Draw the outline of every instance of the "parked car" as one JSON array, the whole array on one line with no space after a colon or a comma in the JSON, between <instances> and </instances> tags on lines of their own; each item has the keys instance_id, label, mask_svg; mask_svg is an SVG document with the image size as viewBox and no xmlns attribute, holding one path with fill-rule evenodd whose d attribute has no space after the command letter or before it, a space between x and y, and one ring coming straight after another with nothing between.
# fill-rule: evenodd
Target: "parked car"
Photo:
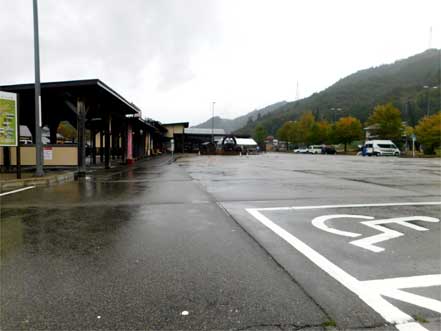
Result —
<instances>
[{"instance_id":1,"label":"parked car","mask_svg":"<svg viewBox=\"0 0 441 331\"><path fill-rule=\"evenodd\" d=\"M373 156L400 156L400 151L396 146L391 140L369 140L371 141L366 141L363 147L364 151L364 155Z\"/></svg>"},{"instance_id":2,"label":"parked car","mask_svg":"<svg viewBox=\"0 0 441 331\"><path fill-rule=\"evenodd\" d=\"M328 146L326 145L321 147L322 153L323 154L336 154L336 150L334 146Z\"/></svg>"},{"instance_id":3,"label":"parked car","mask_svg":"<svg viewBox=\"0 0 441 331\"><path fill-rule=\"evenodd\" d=\"M308 153L313 154L321 154L322 152L322 146L320 145L310 145L308 148Z\"/></svg>"},{"instance_id":4,"label":"parked car","mask_svg":"<svg viewBox=\"0 0 441 331\"><path fill-rule=\"evenodd\" d=\"M305 146L304 148L300 148L294 149L293 153L294 152L295 153L304 154L308 153L308 150Z\"/></svg>"}]
</instances>

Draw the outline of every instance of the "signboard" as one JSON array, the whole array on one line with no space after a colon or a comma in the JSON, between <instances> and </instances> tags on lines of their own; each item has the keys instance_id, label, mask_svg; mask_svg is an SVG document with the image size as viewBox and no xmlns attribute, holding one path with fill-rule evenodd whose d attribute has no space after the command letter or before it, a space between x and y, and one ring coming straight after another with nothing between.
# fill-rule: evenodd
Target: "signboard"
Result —
<instances>
[{"instance_id":1,"label":"signboard","mask_svg":"<svg viewBox=\"0 0 441 331\"><path fill-rule=\"evenodd\" d=\"M53 158L53 151L52 147L44 147L43 151L44 156L44 160L52 160Z\"/></svg>"},{"instance_id":2,"label":"signboard","mask_svg":"<svg viewBox=\"0 0 441 331\"><path fill-rule=\"evenodd\" d=\"M0 91L0 146L17 146L18 142L17 131L17 96L15 93L3 92Z\"/></svg>"}]
</instances>

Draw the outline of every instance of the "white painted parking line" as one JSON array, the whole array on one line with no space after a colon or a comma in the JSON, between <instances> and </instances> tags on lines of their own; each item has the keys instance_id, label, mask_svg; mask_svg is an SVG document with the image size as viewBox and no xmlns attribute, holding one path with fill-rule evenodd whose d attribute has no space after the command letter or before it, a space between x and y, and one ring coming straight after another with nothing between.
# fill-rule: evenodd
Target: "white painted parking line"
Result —
<instances>
[{"instance_id":1,"label":"white painted parking line","mask_svg":"<svg viewBox=\"0 0 441 331\"><path fill-rule=\"evenodd\" d=\"M27 187L26 187L19 189L7 192L1 193L0 192L0 196L3 196L16 193L27 190L34 188L36 187L34 186L29 186Z\"/></svg>"},{"instance_id":2,"label":"white painted parking line","mask_svg":"<svg viewBox=\"0 0 441 331\"><path fill-rule=\"evenodd\" d=\"M409 202L407 203L356 204L348 205L301 206L295 207L263 208L251 208L245 210L261 223L272 231L305 256L318 267L358 296L363 301L374 310L380 314L387 322L394 324L401 331L426 331L428 330L416 322L413 318L396 307L383 298L382 295L393 297L403 301L426 307L439 301L422 297L417 295L413 296L406 292L400 290L396 287L385 292L383 285L376 288L373 284L358 280L296 237L284 229L273 222L267 217L260 212L263 211L294 210L310 209L343 208L354 207L393 206L414 205L418 206L425 205L441 205L441 202ZM426 279L437 282L437 275L430 275ZM386 285L390 280L384 280ZM382 280L377 280L380 284Z\"/></svg>"},{"instance_id":3,"label":"white painted parking line","mask_svg":"<svg viewBox=\"0 0 441 331\"><path fill-rule=\"evenodd\" d=\"M362 283L376 291L379 291L382 295L418 306L441 313L441 301L415 294L403 291L402 288L416 288L436 286L441 286L441 274L437 274L433 275L428 275L409 277L403 277L390 279L362 281Z\"/></svg>"},{"instance_id":4,"label":"white painted parking line","mask_svg":"<svg viewBox=\"0 0 441 331\"><path fill-rule=\"evenodd\" d=\"M362 207L377 207L400 206L410 206L433 205L441 205L441 201L435 201L437 202L430 201L432 202L412 202L390 203L383 203L361 204L357 204L335 205L326 205L304 206L278 207L257 208L256 210L263 211L268 211L289 210L297 210L320 209L349 208Z\"/></svg>"},{"instance_id":5,"label":"white painted parking line","mask_svg":"<svg viewBox=\"0 0 441 331\"><path fill-rule=\"evenodd\" d=\"M437 274L433 275L427 275L407 277L389 278L391 279L373 280L365 281L363 282L369 285L373 285L377 288L394 288L401 289L406 288L429 287L441 285L441 275Z\"/></svg>"},{"instance_id":6,"label":"white painted parking line","mask_svg":"<svg viewBox=\"0 0 441 331\"><path fill-rule=\"evenodd\" d=\"M419 324L415 322L411 322L409 323L405 323L400 325L396 325L396 326L399 331L428 331L427 329L423 327Z\"/></svg>"}]
</instances>

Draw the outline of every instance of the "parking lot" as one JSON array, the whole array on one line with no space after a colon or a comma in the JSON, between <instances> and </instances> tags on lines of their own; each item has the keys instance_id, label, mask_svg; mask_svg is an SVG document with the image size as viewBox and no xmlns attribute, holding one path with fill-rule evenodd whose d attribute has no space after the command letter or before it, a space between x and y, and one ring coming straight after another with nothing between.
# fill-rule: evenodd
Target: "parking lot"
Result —
<instances>
[{"instance_id":1,"label":"parking lot","mask_svg":"<svg viewBox=\"0 0 441 331\"><path fill-rule=\"evenodd\" d=\"M249 156L214 156L180 155L174 163L167 155L138 163L122 170L92 173L78 181L50 187L33 187L1 195L0 326L5 330L37 329L46 330L265 330L289 331L370 330L432 331L440 330L440 256L440 159L375 158L328 155L302 155L269 153Z\"/></svg>"},{"instance_id":2,"label":"parking lot","mask_svg":"<svg viewBox=\"0 0 441 331\"><path fill-rule=\"evenodd\" d=\"M244 159L228 160L216 158L204 160L202 165L192 161L181 161L192 175L200 180L226 210L292 277L303 289L343 327L371 327L385 322L397 325L399 330L438 330L441 307L440 179L439 160L349 157L342 156L267 154ZM202 170L204 166L213 169L209 175Z\"/></svg>"}]
</instances>

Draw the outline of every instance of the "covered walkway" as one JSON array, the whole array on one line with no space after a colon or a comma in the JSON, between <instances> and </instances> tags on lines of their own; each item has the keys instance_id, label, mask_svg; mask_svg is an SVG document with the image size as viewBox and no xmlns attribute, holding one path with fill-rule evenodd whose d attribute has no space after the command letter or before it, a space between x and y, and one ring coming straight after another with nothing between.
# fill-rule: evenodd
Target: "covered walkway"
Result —
<instances>
[{"instance_id":1,"label":"covered walkway","mask_svg":"<svg viewBox=\"0 0 441 331\"><path fill-rule=\"evenodd\" d=\"M159 122L142 120L140 109L98 79L69 81L41 83L41 126L49 129L49 144L44 145L44 167L78 167L79 173L85 173L87 164L95 165L100 164L109 169L113 163L131 163L135 160L146 156L160 153L163 149L162 144L166 130ZM19 125L24 125L32 132L32 144L21 145L19 149L23 166L35 166L35 122L34 99L34 84L21 84L17 85L0 86L1 91L17 93L20 107ZM76 139L71 143L57 144L57 133L59 126L62 121L67 121L76 131ZM4 148L0 155L0 164L5 168L16 165L16 156L17 151L15 147Z\"/></svg>"}]
</instances>

